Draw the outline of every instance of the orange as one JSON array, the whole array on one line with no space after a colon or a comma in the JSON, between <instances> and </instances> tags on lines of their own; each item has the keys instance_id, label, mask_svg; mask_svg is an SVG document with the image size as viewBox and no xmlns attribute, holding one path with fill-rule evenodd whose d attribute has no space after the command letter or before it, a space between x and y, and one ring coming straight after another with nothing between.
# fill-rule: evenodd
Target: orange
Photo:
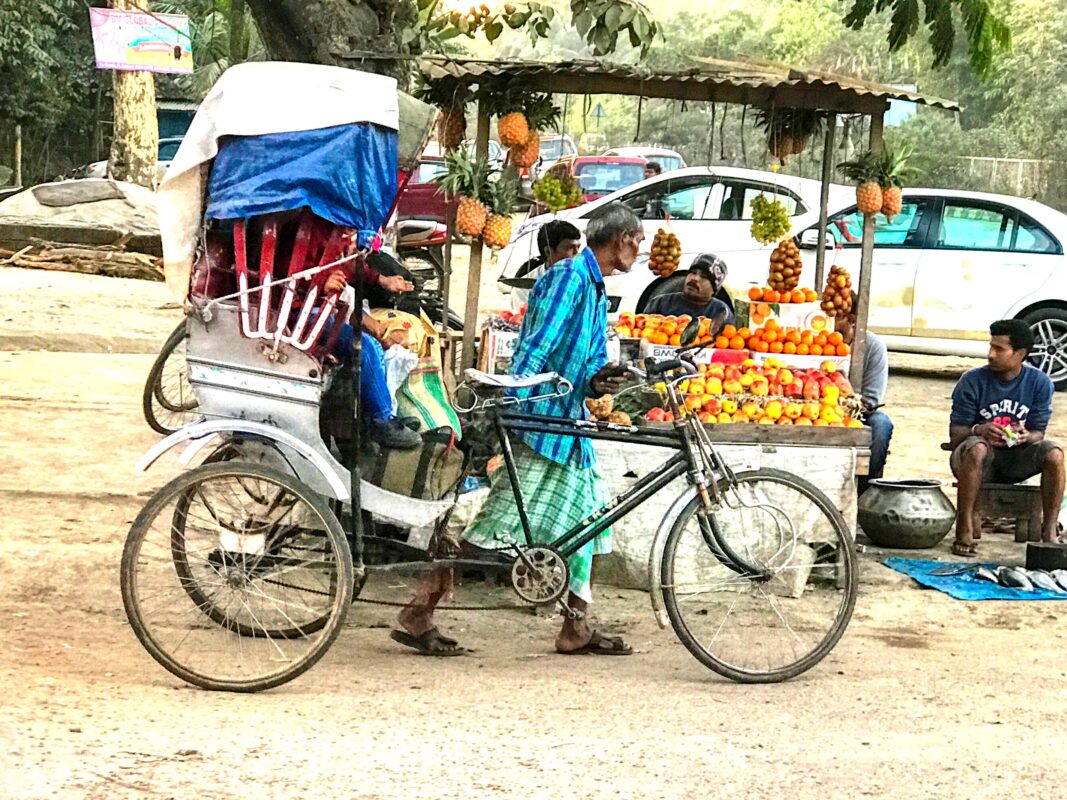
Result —
<instances>
[{"instance_id":1,"label":"orange","mask_svg":"<svg viewBox=\"0 0 1067 800\"><path fill-rule=\"evenodd\" d=\"M763 291L762 296L763 301L769 303L775 303L779 302L779 293L772 289L768 288Z\"/></svg>"},{"instance_id":2,"label":"orange","mask_svg":"<svg viewBox=\"0 0 1067 800\"><path fill-rule=\"evenodd\" d=\"M793 329L791 329L786 332L785 337L786 341L795 344L799 344L801 340L801 337L799 332Z\"/></svg>"},{"instance_id":3,"label":"orange","mask_svg":"<svg viewBox=\"0 0 1067 800\"><path fill-rule=\"evenodd\" d=\"M677 332L678 328L676 324L668 321L661 324L659 330L663 333L667 335L668 337L673 335Z\"/></svg>"},{"instance_id":4,"label":"orange","mask_svg":"<svg viewBox=\"0 0 1067 800\"><path fill-rule=\"evenodd\" d=\"M642 328L646 327L646 315L638 314L635 318L633 327L638 328Z\"/></svg>"},{"instance_id":5,"label":"orange","mask_svg":"<svg viewBox=\"0 0 1067 800\"><path fill-rule=\"evenodd\" d=\"M756 346L756 350L759 352L769 352L769 345L766 341L758 340Z\"/></svg>"},{"instance_id":6,"label":"orange","mask_svg":"<svg viewBox=\"0 0 1067 800\"><path fill-rule=\"evenodd\" d=\"M827 320L825 316L818 315L813 318L811 323L811 327L817 331L821 331L825 329L827 324Z\"/></svg>"},{"instance_id":7,"label":"orange","mask_svg":"<svg viewBox=\"0 0 1067 800\"><path fill-rule=\"evenodd\" d=\"M835 346L843 343L843 337L841 333L837 331L833 331L828 335L827 339L828 343Z\"/></svg>"},{"instance_id":8,"label":"orange","mask_svg":"<svg viewBox=\"0 0 1067 800\"><path fill-rule=\"evenodd\" d=\"M665 334L658 331L653 333L649 340L654 344L662 345L666 345L669 341L669 337Z\"/></svg>"},{"instance_id":9,"label":"orange","mask_svg":"<svg viewBox=\"0 0 1067 800\"><path fill-rule=\"evenodd\" d=\"M814 334L810 331L804 331L801 335L801 340L803 344L810 345L814 343Z\"/></svg>"},{"instance_id":10,"label":"orange","mask_svg":"<svg viewBox=\"0 0 1067 800\"><path fill-rule=\"evenodd\" d=\"M803 303L805 300L805 294L803 290L799 289L793 289L791 297L791 301L794 303Z\"/></svg>"},{"instance_id":11,"label":"orange","mask_svg":"<svg viewBox=\"0 0 1067 800\"><path fill-rule=\"evenodd\" d=\"M755 309L755 313L763 317L767 317L772 312L768 304L762 302L757 304Z\"/></svg>"},{"instance_id":12,"label":"orange","mask_svg":"<svg viewBox=\"0 0 1067 800\"><path fill-rule=\"evenodd\" d=\"M731 349L737 350L741 350L745 348L745 342L743 338L738 335L734 335L730 340L729 344Z\"/></svg>"},{"instance_id":13,"label":"orange","mask_svg":"<svg viewBox=\"0 0 1067 800\"><path fill-rule=\"evenodd\" d=\"M824 347L827 345L827 337L825 332L820 332L814 339L814 344Z\"/></svg>"},{"instance_id":14,"label":"orange","mask_svg":"<svg viewBox=\"0 0 1067 800\"><path fill-rule=\"evenodd\" d=\"M762 289L758 287L751 287L748 293L749 298L753 301L757 301L761 299L762 295Z\"/></svg>"},{"instance_id":15,"label":"orange","mask_svg":"<svg viewBox=\"0 0 1067 800\"><path fill-rule=\"evenodd\" d=\"M773 318L768 320L765 326L768 330L776 330L780 327L777 321Z\"/></svg>"},{"instance_id":16,"label":"orange","mask_svg":"<svg viewBox=\"0 0 1067 800\"><path fill-rule=\"evenodd\" d=\"M783 346L782 353L791 355L797 353L797 345L791 341L787 341Z\"/></svg>"},{"instance_id":17,"label":"orange","mask_svg":"<svg viewBox=\"0 0 1067 800\"><path fill-rule=\"evenodd\" d=\"M750 315L750 321L754 324L760 324L765 321L766 317L755 312Z\"/></svg>"},{"instance_id":18,"label":"orange","mask_svg":"<svg viewBox=\"0 0 1067 800\"><path fill-rule=\"evenodd\" d=\"M714 344L715 349L729 349L730 345L730 339L724 335L720 335L715 339Z\"/></svg>"},{"instance_id":19,"label":"orange","mask_svg":"<svg viewBox=\"0 0 1067 800\"><path fill-rule=\"evenodd\" d=\"M848 356L850 353L850 345L843 343L836 345L836 352L837 356Z\"/></svg>"},{"instance_id":20,"label":"orange","mask_svg":"<svg viewBox=\"0 0 1067 800\"><path fill-rule=\"evenodd\" d=\"M752 335L750 329L747 327L743 327L736 330L736 335L740 336L746 339Z\"/></svg>"},{"instance_id":21,"label":"orange","mask_svg":"<svg viewBox=\"0 0 1067 800\"><path fill-rule=\"evenodd\" d=\"M739 333L733 324L728 324L724 326L721 332L721 335L726 337L731 338Z\"/></svg>"},{"instance_id":22,"label":"orange","mask_svg":"<svg viewBox=\"0 0 1067 800\"><path fill-rule=\"evenodd\" d=\"M675 334L669 337L669 344L673 346L680 346L680 334Z\"/></svg>"},{"instance_id":23,"label":"orange","mask_svg":"<svg viewBox=\"0 0 1067 800\"><path fill-rule=\"evenodd\" d=\"M810 348L810 354L816 356L821 356L823 353L823 347L818 344L813 344Z\"/></svg>"},{"instance_id":24,"label":"orange","mask_svg":"<svg viewBox=\"0 0 1067 800\"><path fill-rule=\"evenodd\" d=\"M750 336L747 340L746 345L749 350L754 351L757 349L757 345L762 340L757 336Z\"/></svg>"},{"instance_id":25,"label":"orange","mask_svg":"<svg viewBox=\"0 0 1067 800\"><path fill-rule=\"evenodd\" d=\"M809 355L809 346L804 343L795 346L795 351L797 355Z\"/></svg>"},{"instance_id":26,"label":"orange","mask_svg":"<svg viewBox=\"0 0 1067 800\"><path fill-rule=\"evenodd\" d=\"M777 354L783 353L784 347L781 342L776 341L769 344L769 352Z\"/></svg>"},{"instance_id":27,"label":"orange","mask_svg":"<svg viewBox=\"0 0 1067 800\"><path fill-rule=\"evenodd\" d=\"M656 333L655 329L651 328L646 328L641 331L640 338L650 341Z\"/></svg>"},{"instance_id":28,"label":"orange","mask_svg":"<svg viewBox=\"0 0 1067 800\"><path fill-rule=\"evenodd\" d=\"M806 302L815 302L818 298L818 293L811 289L805 289L803 290Z\"/></svg>"}]
</instances>

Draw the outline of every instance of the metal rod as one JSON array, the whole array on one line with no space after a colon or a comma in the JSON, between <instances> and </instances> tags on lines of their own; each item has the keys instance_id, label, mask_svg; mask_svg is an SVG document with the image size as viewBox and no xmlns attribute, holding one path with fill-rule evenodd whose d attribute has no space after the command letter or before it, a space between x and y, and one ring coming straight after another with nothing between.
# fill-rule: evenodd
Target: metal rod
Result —
<instances>
[{"instance_id":1,"label":"metal rod","mask_svg":"<svg viewBox=\"0 0 1067 800\"><path fill-rule=\"evenodd\" d=\"M22 187L22 128L21 124L16 124L14 128L14 186Z\"/></svg>"},{"instance_id":2,"label":"metal rod","mask_svg":"<svg viewBox=\"0 0 1067 800\"><path fill-rule=\"evenodd\" d=\"M353 362L351 366L353 388L353 399L351 412L352 430L348 449L350 477L351 513L348 532L354 546L353 563L357 575L361 575L363 568L363 527L360 485L361 479L359 464L361 444L361 402L360 393L362 346L363 284L359 277L352 283L355 297L351 324L353 331Z\"/></svg>"},{"instance_id":3,"label":"metal rod","mask_svg":"<svg viewBox=\"0 0 1067 800\"><path fill-rule=\"evenodd\" d=\"M834 142L836 133L836 115L832 112L827 115L823 155L819 218L819 241L816 251L816 264L814 290L819 293L823 287L826 253L825 243L828 227L828 212L829 192L832 175Z\"/></svg>"},{"instance_id":4,"label":"metal rod","mask_svg":"<svg viewBox=\"0 0 1067 800\"><path fill-rule=\"evenodd\" d=\"M512 489L526 544L530 545L532 541L530 523L526 512L525 503L520 483L509 436L499 416L494 414L494 423L501 446Z\"/></svg>"},{"instance_id":5,"label":"metal rod","mask_svg":"<svg viewBox=\"0 0 1067 800\"><path fill-rule=\"evenodd\" d=\"M863 374L870 291L873 267L875 214L867 214L864 219L861 253L860 279L858 290L857 304L854 310L856 318L850 368L848 377L857 395L861 393L863 386ZM869 140L869 147L872 152L880 153L882 146L884 111L871 117Z\"/></svg>"},{"instance_id":6,"label":"metal rod","mask_svg":"<svg viewBox=\"0 0 1067 800\"><path fill-rule=\"evenodd\" d=\"M602 441L611 441L677 449L681 448L680 442L676 439L655 438L636 434L601 431L594 429L577 429L561 426L555 429L543 423L528 423L517 422L506 425L508 430L518 432L549 433L558 435Z\"/></svg>"},{"instance_id":7,"label":"metal rod","mask_svg":"<svg viewBox=\"0 0 1067 800\"><path fill-rule=\"evenodd\" d=\"M474 366L474 355L475 339L478 328L478 316L483 249L482 240L478 238L471 242L467 283L467 300L465 310L462 361L464 369ZM485 161L488 156L488 146L490 127L490 121L486 102L483 96L478 99L476 146L476 160Z\"/></svg>"}]
</instances>

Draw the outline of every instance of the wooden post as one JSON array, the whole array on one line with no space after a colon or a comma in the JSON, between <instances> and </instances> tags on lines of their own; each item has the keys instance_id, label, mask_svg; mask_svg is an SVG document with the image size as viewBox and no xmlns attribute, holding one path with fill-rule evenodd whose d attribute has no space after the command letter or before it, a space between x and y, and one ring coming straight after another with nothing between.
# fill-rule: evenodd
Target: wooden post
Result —
<instances>
[{"instance_id":1,"label":"wooden post","mask_svg":"<svg viewBox=\"0 0 1067 800\"><path fill-rule=\"evenodd\" d=\"M861 249L861 262L857 304L854 310L856 316L849 379L856 393L860 394L863 384L864 353L867 327L870 289L873 265L875 214L869 214L864 217L863 235ZM881 152L884 116L884 111L871 116L869 143L870 150L877 153Z\"/></svg>"},{"instance_id":2,"label":"wooden post","mask_svg":"<svg viewBox=\"0 0 1067 800\"><path fill-rule=\"evenodd\" d=\"M14 128L14 164L13 185L17 187L22 187L22 128L21 124L16 124Z\"/></svg>"},{"instance_id":3,"label":"wooden post","mask_svg":"<svg viewBox=\"0 0 1067 800\"><path fill-rule=\"evenodd\" d=\"M464 369L474 366L474 349L476 336L478 332L478 316L483 246L480 238L471 243L467 284L467 300L465 309L462 363ZM487 160L490 123L488 112L484 98L480 98L478 102L475 158L479 160Z\"/></svg>"},{"instance_id":4,"label":"wooden post","mask_svg":"<svg viewBox=\"0 0 1067 800\"><path fill-rule=\"evenodd\" d=\"M829 191L832 178L833 153L836 129L836 113L830 113L826 119L827 128L825 136L822 167L819 224L818 230L819 236L819 242L816 251L816 263L814 289L820 293L823 286L826 254L825 242L828 226L827 217L828 213Z\"/></svg>"}]
</instances>

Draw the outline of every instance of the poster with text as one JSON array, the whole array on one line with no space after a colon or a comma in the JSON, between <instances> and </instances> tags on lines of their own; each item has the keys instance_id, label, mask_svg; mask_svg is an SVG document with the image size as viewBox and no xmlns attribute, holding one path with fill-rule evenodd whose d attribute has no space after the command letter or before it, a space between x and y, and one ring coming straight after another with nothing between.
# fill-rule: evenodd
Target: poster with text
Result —
<instances>
[{"instance_id":1,"label":"poster with text","mask_svg":"<svg viewBox=\"0 0 1067 800\"><path fill-rule=\"evenodd\" d=\"M165 73L193 73L193 67L189 19L186 15L149 13L93 7L89 11L97 68L109 70L138 70Z\"/></svg>"}]
</instances>

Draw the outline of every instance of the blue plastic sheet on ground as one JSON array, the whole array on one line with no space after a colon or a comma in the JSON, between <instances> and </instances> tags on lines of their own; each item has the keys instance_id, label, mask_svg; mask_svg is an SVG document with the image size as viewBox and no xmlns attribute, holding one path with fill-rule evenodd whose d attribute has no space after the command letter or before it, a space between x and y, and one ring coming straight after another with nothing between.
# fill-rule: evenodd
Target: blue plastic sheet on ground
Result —
<instances>
[{"instance_id":1,"label":"blue plastic sheet on ground","mask_svg":"<svg viewBox=\"0 0 1067 800\"><path fill-rule=\"evenodd\" d=\"M1055 593L1050 591L1037 589L1028 592L1020 589L1005 587L977 578L971 572L960 575L932 575L932 571L951 562L890 557L883 560L885 565L914 579L922 585L945 593L956 599L971 601L992 600L1067 600L1067 593ZM999 565L988 562L985 566L994 569Z\"/></svg>"},{"instance_id":2,"label":"blue plastic sheet on ground","mask_svg":"<svg viewBox=\"0 0 1067 800\"><path fill-rule=\"evenodd\" d=\"M308 207L314 214L335 224L358 230L360 244L367 245L385 221L397 191L397 132L368 123L359 123L320 129L228 138L221 141L219 151L213 163L208 184L206 216L211 219L246 219L253 216Z\"/></svg>"}]
</instances>

